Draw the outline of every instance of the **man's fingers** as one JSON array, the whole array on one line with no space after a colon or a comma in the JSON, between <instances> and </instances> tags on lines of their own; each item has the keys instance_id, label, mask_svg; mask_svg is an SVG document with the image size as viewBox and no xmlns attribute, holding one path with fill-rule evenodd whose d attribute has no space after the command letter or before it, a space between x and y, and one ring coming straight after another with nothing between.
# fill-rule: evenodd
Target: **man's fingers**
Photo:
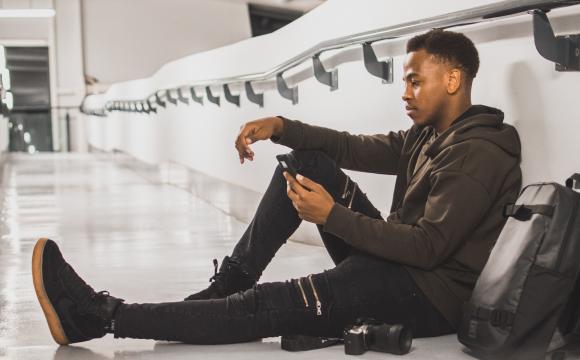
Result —
<instances>
[{"instance_id":1,"label":"man's fingers","mask_svg":"<svg viewBox=\"0 0 580 360\"><path fill-rule=\"evenodd\" d=\"M300 174L298 174L296 178L299 183L305 188L311 190L318 190L321 186L321 185L310 179Z\"/></svg>"},{"instance_id":2,"label":"man's fingers","mask_svg":"<svg viewBox=\"0 0 580 360\"><path fill-rule=\"evenodd\" d=\"M240 163L243 164L244 160L244 158L249 158L247 159L253 160L254 153L253 152L246 143L246 139L243 134L241 134L236 138L235 145L235 146L238 152L240 160Z\"/></svg>"},{"instance_id":3,"label":"man's fingers","mask_svg":"<svg viewBox=\"0 0 580 360\"><path fill-rule=\"evenodd\" d=\"M253 151L248 145L252 143L253 142L252 139L248 138L246 138L245 141L246 144L245 149L246 153L252 156L254 155L254 153Z\"/></svg>"},{"instance_id":4,"label":"man's fingers","mask_svg":"<svg viewBox=\"0 0 580 360\"><path fill-rule=\"evenodd\" d=\"M293 177L290 176L291 180L291 184L293 189L298 195L302 197L306 195L309 191L309 189L305 188L302 184Z\"/></svg>"},{"instance_id":5,"label":"man's fingers","mask_svg":"<svg viewBox=\"0 0 580 360\"><path fill-rule=\"evenodd\" d=\"M299 196L302 196L308 191L298 183L294 177L287 172L285 171L283 174L292 190Z\"/></svg>"},{"instance_id":6,"label":"man's fingers","mask_svg":"<svg viewBox=\"0 0 580 360\"><path fill-rule=\"evenodd\" d=\"M299 200L299 199L298 195L294 192L290 185L288 185L287 188L287 194L291 201L294 203Z\"/></svg>"}]
</instances>

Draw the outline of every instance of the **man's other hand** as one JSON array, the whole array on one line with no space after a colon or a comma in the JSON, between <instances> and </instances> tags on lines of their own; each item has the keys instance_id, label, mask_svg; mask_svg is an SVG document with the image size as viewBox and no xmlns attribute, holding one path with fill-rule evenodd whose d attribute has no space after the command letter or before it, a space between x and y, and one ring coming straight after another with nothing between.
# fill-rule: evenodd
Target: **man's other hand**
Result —
<instances>
[{"instance_id":1,"label":"man's other hand","mask_svg":"<svg viewBox=\"0 0 580 360\"><path fill-rule=\"evenodd\" d=\"M243 164L246 158L253 161L254 153L249 145L257 141L270 139L274 135L278 136L282 133L283 127L283 122L281 118L277 117L268 117L244 123L240 128L240 131L235 141L235 147L238 152L240 163Z\"/></svg>"},{"instance_id":2,"label":"man's other hand","mask_svg":"<svg viewBox=\"0 0 580 360\"><path fill-rule=\"evenodd\" d=\"M297 211L300 218L309 222L322 225L325 224L335 202L331 195L327 192L323 186L299 174L295 178L287 172L283 172L284 176L287 182L287 193Z\"/></svg>"}]
</instances>

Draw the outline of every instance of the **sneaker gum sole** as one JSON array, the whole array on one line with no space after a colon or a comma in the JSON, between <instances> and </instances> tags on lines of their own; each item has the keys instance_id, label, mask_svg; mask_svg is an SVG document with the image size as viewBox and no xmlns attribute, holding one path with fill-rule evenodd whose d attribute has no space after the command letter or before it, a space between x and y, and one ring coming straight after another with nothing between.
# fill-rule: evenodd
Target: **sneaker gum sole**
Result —
<instances>
[{"instance_id":1,"label":"sneaker gum sole","mask_svg":"<svg viewBox=\"0 0 580 360\"><path fill-rule=\"evenodd\" d=\"M32 273L34 286L37 297L47 320L50 331L53 338L59 345L68 345L69 342L64 331L60 320L52 304L49 299L44 286L42 270L43 262L43 252L48 239L46 238L40 238L37 242L34 248L32 260Z\"/></svg>"}]
</instances>

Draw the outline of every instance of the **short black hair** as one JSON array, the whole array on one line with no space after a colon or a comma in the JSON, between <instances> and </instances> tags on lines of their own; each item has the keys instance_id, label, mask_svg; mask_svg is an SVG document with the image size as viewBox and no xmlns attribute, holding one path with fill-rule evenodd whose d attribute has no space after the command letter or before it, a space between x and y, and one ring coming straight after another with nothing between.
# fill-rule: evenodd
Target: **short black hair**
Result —
<instances>
[{"instance_id":1,"label":"short black hair","mask_svg":"<svg viewBox=\"0 0 580 360\"><path fill-rule=\"evenodd\" d=\"M449 31L445 31L441 29L435 29L426 33L418 35L410 39L407 43L407 53L422 50L437 57L441 60L447 62L453 66L457 66L463 70L471 79L475 78L479 68L479 57L478 52L474 44L468 37L461 33Z\"/></svg>"}]
</instances>

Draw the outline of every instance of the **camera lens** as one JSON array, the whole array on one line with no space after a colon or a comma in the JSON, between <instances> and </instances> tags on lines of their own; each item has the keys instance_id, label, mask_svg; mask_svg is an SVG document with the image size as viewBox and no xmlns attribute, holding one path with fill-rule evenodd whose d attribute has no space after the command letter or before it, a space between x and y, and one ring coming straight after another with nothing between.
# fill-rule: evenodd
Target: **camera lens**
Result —
<instances>
[{"instance_id":1,"label":"camera lens","mask_svg":"<svg viewBox=\"0 0 580 360\"><path fill-rule=\"evenodd\" d=\"M407 354L410 350L412 343L412 331L403 325L390 325L384 324L382 325L374 326L369 332L373 334L371 345L369 348L376 351L386 352L399 355Z\"/></svg>"},{"instance_id":2,"label":"camera lens","mask_svg":"<svg viewBox=\"0 0 580 360\"><path fill-rule=\"evenodd\" d=\"M388 344L389 352L400 355L407 354L410 350L412 342L412 334L410 329L402 325L393 325L389 326L388 335Z\"/></svg>"}]
</instances>

